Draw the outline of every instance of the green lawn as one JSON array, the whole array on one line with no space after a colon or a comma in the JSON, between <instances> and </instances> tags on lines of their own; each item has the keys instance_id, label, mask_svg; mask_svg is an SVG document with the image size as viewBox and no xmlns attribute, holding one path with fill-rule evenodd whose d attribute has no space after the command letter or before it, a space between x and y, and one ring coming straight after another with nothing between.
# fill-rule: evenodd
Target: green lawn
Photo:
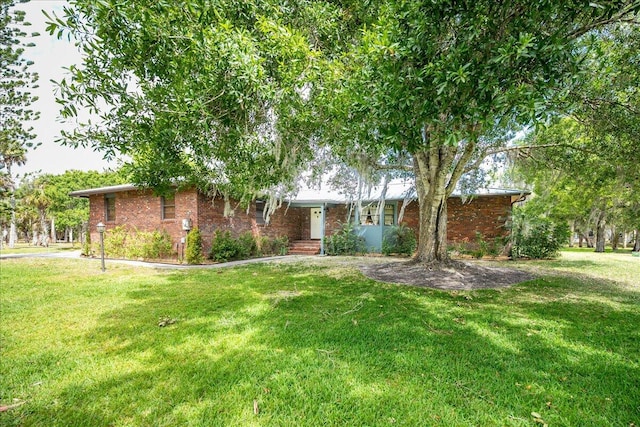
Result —
<instances>
[{"instance_id":1,"label":"green lawn","mask_svg":"<svg viewBox=\"0 0 640 427\"><path fill-rule=\"evenodd\" d=\"M37 259L1 260L0 405L23 404L0 413L0 425L49 426L307 425L338 426L430 425L455 426L610 426L640 426L640 259L628 255L567 252L560 261L519 263L541 274L540 278L508 289L467 292L446 292L375 283L345 263L323 258L318 264L272 264L220 270L159 271L109 263L107 273L100 273L99 263L83 260Z\"/></svg>"},{"instance_id":2,"label":"green lawn","mask_svg":"<svg viewBox=\"0 0 640 427\"><path fill-rule=\"evenodd\" d=\"M25 243L19 243L15 244L14 248L9 248L8 245L4 244L0 246L0 255L17 254L43 253L76 250L80 250L82 245L77 242L73 243L51 243L48 247L36 246Z\"/></svg>"}]
</instances>

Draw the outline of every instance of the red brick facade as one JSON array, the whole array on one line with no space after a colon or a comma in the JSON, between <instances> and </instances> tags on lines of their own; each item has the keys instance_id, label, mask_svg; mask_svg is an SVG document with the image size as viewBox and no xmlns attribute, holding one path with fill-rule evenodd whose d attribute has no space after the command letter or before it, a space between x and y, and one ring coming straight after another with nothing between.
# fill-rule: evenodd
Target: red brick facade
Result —
<instances>
[{"instance_id":1,"label":"red brick facade","mask_svg":"<svg viewBox=\"0 0 640 427\"><path fill-rule=\"evenodd\" d=\"M505 224L511 212L512 195L493 195L489 196L478 196L464 202L458 197L449 197L447 205L447 213L448 217L447 228L447 240L451 242L475 241L477 232L481 233L485 239L491 239L508 234ZM413 229L418 236L419 222L419 204L414 200L406 208L402 222Z\"/></svg>"},{"instance_id":2,"label":"red brick facade","mask_svg":"<svg viewBox=\"0 0 640 427\"><path fill-rule=\"evenodd\" d=\"M248 209L238 206L236 202L230 202L235 214L224 217L224 202L220 199L213 200L194 190L178 191L175 196L175 219L162 219L161 198L156 196L149 190L129 190L115 193L115 221L105 221L105 194L90 194L90 226L92 242L100 238L96 230L97 222L104 222L108 230L118 226L125 226L131 230L149 231L156 230L165 231L171 236L175 249L185 234L182 228L182 219L190 218L193 226L200 229L203 238L204 252L208 253L215 230L228 230L235 236L250 230L254 236L266 236L272 238L286 236L291 241L310 238L310 207L301 207L283 206L272 215L269 224L258 224L254 202ZM480 196L463 203L460 198L453 197L448 200L448 240L454 242L475 240L476 232L481 232L485 239L491 239L508 233L504 226L511 210L512 196ZM346 221L349 211L348 206L331 204L325 209L325 235L331 235ZM403 222L418 232L419 224L418 204L414 201L408 205L405 211Z\"/></svg>"},{"instance_id":3,"label":"red brick facade","mask_svg":"<svg viewBox=\"0 0 640 427\"><path fill-rule=\"evenodd\" d=\"M165 231L172 237L174 249L186 234L182 227L182 219L190 218L194 227L198 226L203 238L203 249L207 254L210 249L212 239L216 230L228 230L235 236L250 230L254 236L266 236L272 238L286 236L291 240L297 240L305 237L303 232L305 221L307 225L306 235L308 239L309 208L285 207L278 210L271 216L269 224L258 225L254 202L248 210L239 206L236 201L230 201L234 214L227 217L224 216L224 201L220 199L213 200L194 190L178 191L175 196L175 219L162 219L162 211L161 198L156 196L149 190L132 190L115 193L115 220L106 222L105 209L105 194L90 195L90 216L89 227L92 241L98 241L99 236L96 230L96 224L103 221L107 231L118 226L124 226L133 231Z\"/></svg>"}]
</instances>

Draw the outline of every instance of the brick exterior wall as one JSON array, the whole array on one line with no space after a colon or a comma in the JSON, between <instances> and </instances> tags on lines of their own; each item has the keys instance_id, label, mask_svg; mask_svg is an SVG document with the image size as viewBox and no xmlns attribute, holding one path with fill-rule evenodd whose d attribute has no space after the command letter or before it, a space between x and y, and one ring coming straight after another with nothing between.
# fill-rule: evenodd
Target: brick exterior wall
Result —
<instances>
[{"instance_id":1,"label":"brick exterior wall","mask_svg":"<svg viewBox=\"0 0 640 427\"><path fill-rule=\"evenodd\" d=\"M224 201L220 199L212 199L200 194L197 203L198 209L197 222L203 238L204 253L208 254L211 247L211 242L216 230L229 231L235 237L249 230L256 237L264 236L272 238L288 236L290 241L300 239L301 216L306 212L304 208L296 208L283 206L271 215L269 224L257 224L255 203L251 204L248 210L238 205L236 201L231 200L231 206L234 211L232 216L224 217Z\"/></svg>"},{"instance_id":2,"label":"brick exterior wall","mask_svg":"<svg viewBox=\"0 0 640 427\"><path fill-rule=\"evenodd\" d=\"M448 220L447 225L447 241L452 242L470 241L474 242L476 238L476 232L481 232L485 239L491 239L509 234L504 225L510 216L512 196L478 196L464 203L460 197L449 197L447 205ZM419 204L413 200L405 209L403 223L414 229L417 237L419 226Z\"/></svg>"},{"instance_id":3,"label":"brick exterior wall","mask_svg":"<svg viewBox=\"0 0 640 427\"><path fill-rule=\"evenodd\" d=\"M96 224L102 221L106 226L106 232L118 226L124 226L132 232L138 231L151 231L156 230L165 231L172 237L174 250L185 233L182 229L182 218L194 217L193 207L198 197L196 190L191 190L175 193L175 219L162 219L162 213L161 198L153 195L152 190L135 190L115 193L115 221L106 221L105 210L104 194L90 196L90 219L89 224L92 242L98 242L99 234L96 230Z\"/></svg>"},{"instance_id":4,"label":"brick exterior wall","mask_svg":"<svg viewBox=\"0 0 640 427\"><path fill-rule=\"evenodd\" d=\"M272 215L269 224L259 225L256 220L255 203L251 204L249 211L237 205L237 201L231 201L231 206L235 207L233 216L224 217L224 201L220 199L213 201L195 190L177 191L175 198L175 219L161 220L161 198L156 196L149 190L135 190L115 193L115 221L105 221L105 194L90 195L90 213L89 228L93 242L99 241L99 234L96 230L97 223L102 222L106 225L106 232L118 226L124 226L131 231L143 231L164 230L170 235L175 249L186 234L182 227L182 219L191 218L193 227L198 227L202 233L204 254L208 254L211 247L211 242L216 230L230 231L233 236L237 236L250 230L254 236L266 236L271 238L288 236L290 241L301 239L305 216L308 225L309 219L309 209L283 206Z\"/></svg>"},{"instance_id":5,"label":"brick exterior wall","mask_svg":"<svg viewBox=\"0 0 640 427\"><path fill-rule=\"evenodd\" d=\"M341 228L341 224L345 223L348 219L349 210L347 205L335 205L329 207L325 214L325 235L329 236L333 234Z\"/></svg>"},{"instance_id":6,"label":"brick exterior wall","mask_svg":"<svg viewBox=\"0 0 640 427\"><path fill-rule=\"evenodd\" d=\"M114 221L105 221L105 194L90 195L90 217L89 226L92 242L98 242L99 234L96 230L96 224L102 221L106 226L107 231L117 226L125 226L132 231L138 230L142 231L165 230L171 237L175 249L186 233L182 230L182 218L191 218L193 226L199 228L203 237L203 250L206 255L210 249L212 239L216 230L228 230L235 236L250 230L254 236L266 236L271 238L287 236L290 241L310 238L310 207L289 207L285 205L272 214L269 224L259 225L256 220L255 203L251 204L250 209L242 208L232 201L231 205L235 211L233 216L224 217L224 202L220 198L214 201L194 190L179 191L175 197L175 219L161 220L161 198L156 196L149 190L133 190L115 193L115 203L116 217ZM463 204L460 198L455 197L448 199L448 220L447 237L450 242L475 241L476 232L481 232L486 240L509 234L504 225L510 215L512 196L479 196ZM332 235L347 219L348 205L330 205L325 212L325 235ZM419 214L417 201L413 201L406 207L403 223L414 229L417 235L419 225Z\"/></svg>"}]
</instances>

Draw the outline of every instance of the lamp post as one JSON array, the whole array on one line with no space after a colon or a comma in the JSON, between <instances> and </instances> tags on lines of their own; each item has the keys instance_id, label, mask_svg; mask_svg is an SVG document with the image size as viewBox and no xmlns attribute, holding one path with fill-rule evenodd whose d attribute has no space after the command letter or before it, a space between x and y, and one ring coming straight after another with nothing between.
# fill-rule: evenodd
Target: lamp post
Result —
<instances>
[{"instance_id":1,"label":"lamp post","mask_svg":"<svg viewBox=\"0 0 640 427\"><path fill-rule=\"evenodd\" d=\"M183 243L183 259L185 258L185 254L187 246L187 239L189 232L192 228L192 222L190 218L186 218L182 220L182 228L185 233L186 233L184 238L182 239Z\"/></svg>"},{"instance_id":2,"label":"lamp post","mask_svg":"<svg viewBox=\"0 0 640 427\"><path fill-rule=\"evenodd\" d=\"M104 243L104 234L106 227L104 223L100 222L96 225L97 231L98 231L100 235L101 257L101 269L103 273L105 270L105 264Z\"/></svg>"}]
</instances>

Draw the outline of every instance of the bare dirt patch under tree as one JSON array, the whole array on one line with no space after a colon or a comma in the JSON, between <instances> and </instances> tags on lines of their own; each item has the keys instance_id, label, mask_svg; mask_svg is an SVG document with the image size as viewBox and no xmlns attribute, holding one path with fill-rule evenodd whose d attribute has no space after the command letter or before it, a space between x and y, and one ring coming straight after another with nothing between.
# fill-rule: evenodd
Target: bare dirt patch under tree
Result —
<instances>
[{"instance_id":1,"label":"bare dirt patch under tree","mask_svg":"<svg viewBox=\"0 0 640 427\"><path fill-rule=\"evenodd\" d=\"M426 287L444 290L471 290L480 289L503 288L535 278L533 274L517 269L484 265L459 261L455 261L450 266L437 269L431 268L424 264L408 262L393 262L381 264L364 265L360 267L363 274L372 279L383 282L405 284L422 287Z\"/></svg>"}]
</instances>

